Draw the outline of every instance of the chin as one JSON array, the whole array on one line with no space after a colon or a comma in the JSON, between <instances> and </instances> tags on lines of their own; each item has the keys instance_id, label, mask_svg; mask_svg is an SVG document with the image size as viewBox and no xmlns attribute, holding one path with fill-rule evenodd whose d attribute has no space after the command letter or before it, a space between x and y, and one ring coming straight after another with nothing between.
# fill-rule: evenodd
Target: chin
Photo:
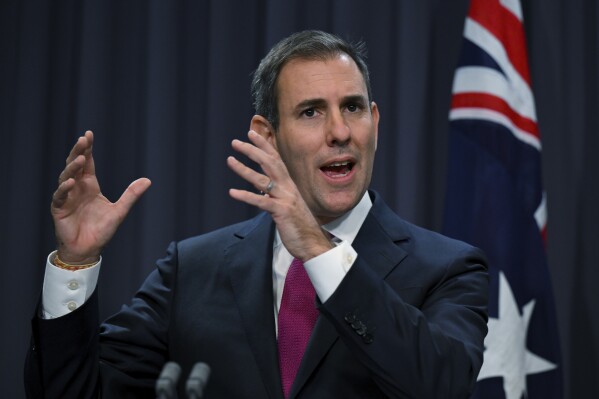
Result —
<instances>
[{"instance_id":1,"label":"chin","mask_svg":"<svg viewBox=\"0 0 599 399\"><path fill-rule=\"evenodd\" d=\"M349 211L358 204L361 198L362 197L355 193L350 194L342 193L330 194L325 201L325 208L328 212L329 217L334 218L340 217L344 214Z\"/></svg>"}]
</instances>

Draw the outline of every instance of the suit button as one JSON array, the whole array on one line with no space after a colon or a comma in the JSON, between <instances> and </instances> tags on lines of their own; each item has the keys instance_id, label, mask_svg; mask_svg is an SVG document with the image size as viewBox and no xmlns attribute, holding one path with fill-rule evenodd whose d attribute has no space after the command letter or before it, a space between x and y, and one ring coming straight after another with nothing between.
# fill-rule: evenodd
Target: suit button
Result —
<instances>
[{"instance_id":1,"label":"suit button","mask_svg":"<svg viewBox=\"0 0 599 399\"><path fill-rule=\"evenodd\" d=\"M354 313L349 312L345 315L344 320L348 323L354 323L356 321L356 317Z\"/></svg>"},{"instance_id":2,"label":"suit button","mask_svg":"<svg viewBox=\"0 0 599 399\"><path fill-rule=\"evenodd\" d=\"M361 336L364 336L367 332L367 330L366 326L362 324L356 331L357 334Z\"/></svg>"},{"instance_id":3,"label":"suit button","mask_svg":"<svg viewBox=\"0 0 599 399\"><path fill-rule=\"evenodd\" d=\"M372 334L368 333L362 337L363 341L367 344L371 344L373 342L373 338Z\"/></svg>"}]
</instances>

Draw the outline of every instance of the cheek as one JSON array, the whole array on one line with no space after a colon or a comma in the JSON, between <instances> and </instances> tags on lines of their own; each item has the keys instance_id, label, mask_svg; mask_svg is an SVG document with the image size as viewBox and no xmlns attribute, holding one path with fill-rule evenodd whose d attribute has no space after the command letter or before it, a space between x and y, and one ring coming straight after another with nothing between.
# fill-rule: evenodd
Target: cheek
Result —
<instances>
[{"instance_id":1,"label":"cheek","mask_svg":"<svg viewBox=\"0 0 599 399\"><path fill-rule=\"evenodd\" d=\"M302 171L305 170L306 166L304 162L306 157L301 148L293 143L279 141L277 149L281 158L286 166L289 173L291 177L295 180L299 178L303 175Z\"/></svg>"},{"instance_id":2,"label":"cheek","mask_svg":"<svg viewBox=\"0 0 599 399\"><path fill-rule=\"evenodd\" d=\"M372 157L377 148L377 138L374 133L370 131L365 129L364 133L359 136L355 136L355 140L359 143L358 145L363 149L364 153Z\"/></svg>"},{"instance_id":3,"label":"cheek","mask_svg":"<svg viewBox=\"0 0 599 399\"><path fill-rule=\"evenodd\" d=\"M309 175L308 170L308 163L305 155L295 154L289 159L285 162L287 166L290 175L296 183L300 183L307 180Z\"/></svg>"},{"instance_id":4,"label":"cheek","mask_svg":"<svg viewBox=\"0 0 599 399\"><path fill-rule=\"evenodd\" d=\"M297 164L308 163L308 159L313 157L318 151L317 141L315 137L305 133L303 134L290 134L283 140L279 140L277 149L281 157L288 165L291 163Z\"/></svg>"}]
</instances>

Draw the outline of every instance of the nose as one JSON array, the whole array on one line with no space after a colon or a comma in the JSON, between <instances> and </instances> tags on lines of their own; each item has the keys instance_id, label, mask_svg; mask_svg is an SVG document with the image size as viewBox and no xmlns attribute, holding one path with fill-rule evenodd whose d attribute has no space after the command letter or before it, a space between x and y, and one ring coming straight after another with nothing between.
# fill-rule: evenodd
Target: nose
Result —
<instances>
[{"instance_id":1,"label":"nose","mask_svg":"<svg viewBox=\"0 0 599 399\"><path fill-rule=\"evenodd\" d=\"M351 138L351 130L348 121L344 117L341 111L337 110L328 114L327 123L326 130L327 128L327 144L330 146L344 146L348 144Z\"/></svg>"}]
</instances>

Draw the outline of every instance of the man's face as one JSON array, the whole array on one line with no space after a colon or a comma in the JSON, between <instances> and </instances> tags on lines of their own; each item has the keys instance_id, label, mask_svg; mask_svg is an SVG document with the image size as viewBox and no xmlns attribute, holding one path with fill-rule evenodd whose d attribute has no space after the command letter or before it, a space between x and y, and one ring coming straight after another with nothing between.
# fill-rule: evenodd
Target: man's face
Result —
<instances>
[{"instance_id":1,"label":"man's face","mask_svg":"<svg viewBox=\"0 0 599 399\"><path fill-rule=\"evenodd\" d=\"M279 128L271 139L309 208L320 223L325 224L353 208L360 200L370 183L377 140L379 115L376 103L369 104L367 91L364 80L355 62L345 53L325 61L293 59L282 68L277 83L279 119Z\"/></svg>"}]
</instances>

